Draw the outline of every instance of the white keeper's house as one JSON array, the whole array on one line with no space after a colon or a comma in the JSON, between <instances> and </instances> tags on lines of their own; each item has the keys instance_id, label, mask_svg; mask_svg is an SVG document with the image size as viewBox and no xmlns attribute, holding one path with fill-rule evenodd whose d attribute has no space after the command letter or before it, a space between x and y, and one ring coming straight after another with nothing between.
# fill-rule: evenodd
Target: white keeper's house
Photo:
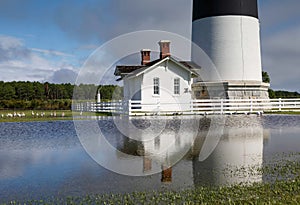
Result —
<instances>
[{"instance_id":1,"label":"white keeper's house","mask_svg":"<svg viewBox=\"0 0 300 205\"><path fill-rule=\"evenodd\" d=\"M179 61L172 57L170 53L170 41L163 40L159 42L160 48L160 56L157 60L151 61L150 58L151 51L148 49L141 50L141 65L118 65L115 70L115 75L120 77L119 80L123 80L124 90L124 100L132 103L133 102L141 106L136 108L144 112L151 112L155 111L170 112L177 112L190 110L190 105L192 98L192 88L193 78L198 77L196 70L198 68L191 62L187 62Z\"/></svg>"}]
</instances>

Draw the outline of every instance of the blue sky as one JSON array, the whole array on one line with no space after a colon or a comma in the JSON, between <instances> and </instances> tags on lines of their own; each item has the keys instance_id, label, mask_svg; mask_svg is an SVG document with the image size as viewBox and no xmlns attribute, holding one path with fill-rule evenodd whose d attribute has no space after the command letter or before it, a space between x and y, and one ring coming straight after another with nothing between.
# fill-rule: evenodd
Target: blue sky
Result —
<instances>
[{"instance_id":1,"label":"blue sky","mask_svg":"<svg viewBox=\"0 0 300 205\"><path fill-rule=\"evenodd\" d=\"M153 0L149 1L131 0L53 0L49 1L33 0L0 0L0 80L8 81L19 80L61 82L73 82L86 59L95 49L104 43L120 35L130 32L145 30L160 30L172 32L190 38L191 32L191 0ZM294 91L300 91L300 11L300 0L259 0L259 7L261 26L262 55L263 67L271 76L273 89L284 89Z\"/></svg>"}]
</instances>

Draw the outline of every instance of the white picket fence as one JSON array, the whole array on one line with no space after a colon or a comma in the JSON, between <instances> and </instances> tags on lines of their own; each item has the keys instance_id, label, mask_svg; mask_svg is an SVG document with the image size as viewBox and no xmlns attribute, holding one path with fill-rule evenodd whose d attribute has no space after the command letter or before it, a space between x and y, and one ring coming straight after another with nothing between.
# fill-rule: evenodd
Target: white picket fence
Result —
<instances>
[{"instance_id":1,"label":"white picket fence","mask_svg":"<svg viewBox=\"0 0 300 205\"><path fill-rule=\"evenodd\" d=\"M230 99L217 99L197 100L193 100L188 104L176 104L178 108L179 107L187 107L190 109L180 110L182 109L174 110L169 110L165 108L172 107L176 107L175 104L170 103L145 103L141 101L135 101L131 100L127 101L115 101L111 102L91 103L81 103L81 105L76 105L72 108L78 111L84 111L99 112L120 114L131 115L159 115L172 114L170 115L179 114L189 115L200 114L204 115L215 114L241 114L261 113L266 111L270 112L291 111L300 111L300 98L298 99Z\"/></svg>"}]
</instances>

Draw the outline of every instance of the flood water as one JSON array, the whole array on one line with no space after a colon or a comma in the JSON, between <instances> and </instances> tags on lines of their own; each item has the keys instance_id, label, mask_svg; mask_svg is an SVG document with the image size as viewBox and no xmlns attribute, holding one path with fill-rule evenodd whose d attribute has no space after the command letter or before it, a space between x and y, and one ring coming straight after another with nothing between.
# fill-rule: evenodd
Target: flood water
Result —
<instances>
[{"instance_id":1,"label":"flood water","mask_svg":"<svg viewBox=\"0 0 300 205\"><path fill-rule=\"evenodd\" d=\"M255 116L200 117L178 117L128 118L108 117L97 120L76 121L75 125L72 121L10 123L0 123L0 203L7 202L14 199L19 200L26 200L53 197L78 196L89 194L108 193L126 193L136 191L147 191L167 189L178 190L200 186L212 186L229 185L242 182L252 183L272 180L272 178L259 173L231 174L230 169L242 167L262 167L269 163L276 161L276 157L284 153L300 153L300 116L286 115L266 115L259 117Z\"/></svg>"}]
</instances>

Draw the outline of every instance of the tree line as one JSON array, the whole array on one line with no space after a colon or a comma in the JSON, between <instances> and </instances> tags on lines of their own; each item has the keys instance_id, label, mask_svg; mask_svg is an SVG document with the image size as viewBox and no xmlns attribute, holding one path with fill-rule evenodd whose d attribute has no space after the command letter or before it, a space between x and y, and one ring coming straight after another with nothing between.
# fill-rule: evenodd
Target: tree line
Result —
<instances>
[{"instance_id":1,"label":"tree line","mask_svg":"<svg viewBox=\"0 0 300 205\"><path fill-rule=\"evenodd\" d=\"M275 91L271 89L269 89L269 97L273 99L276 98L300 98L300 93L296 92L283 91L281 90Z\"/></svg>"},{"instance_id":2,"label":"tree line","mask_svg":"<svg viewBox=\"0 0 300 205\"><path fill-rule=\"evenodd\" d=\"M123 95L123 88L116 85L101 85L87 84L73 85L69 83L61 84L34 82L15 81L11 82L6 82L0 81L0 109L44 109L46 110L71 109L72 99L95 101L98 89L100 93L102 101L109 101L112 99L121 100ZM269 88L269 98L300 98L300 93L296 92L282 91L275 91ZM266 72L263 72L263 81L270 83L270 78Z\"/></svg>"},{"instance_id":3,"label":"tree line","mask_svg":"<svg viewBox=\"0 0 300 205\"><path fill-rule=\"evenodd\" d=\"M0 109L53 109L51 110L60 109L70 109L71 107L74 91L76 95L76 99L83 100L88 100L95 101L97 92L99 89L102 101L110 101L114 96L114 99L122 99L123 91L121 87L116 85L101 85L101 86L90 84L71 85L70 83L60 84L33 82L16 81L10 82L6 82L0 81Z\"/></svg>"},{"instance_id":4,"label":"tree line","mask_svg":"<svg viewBox=\"0 0 300 205\"><path fill-rule=\"evenodd\" d=\"M275 91L271 89L268 90L269 96L271 99L280 98L300 98L300 93L296 92L292 92L280 90ZM262 81L266 83L270 83L271 80L269 74L267 72L263 71L262 72Z\"/></svg>"}]
</instances>

